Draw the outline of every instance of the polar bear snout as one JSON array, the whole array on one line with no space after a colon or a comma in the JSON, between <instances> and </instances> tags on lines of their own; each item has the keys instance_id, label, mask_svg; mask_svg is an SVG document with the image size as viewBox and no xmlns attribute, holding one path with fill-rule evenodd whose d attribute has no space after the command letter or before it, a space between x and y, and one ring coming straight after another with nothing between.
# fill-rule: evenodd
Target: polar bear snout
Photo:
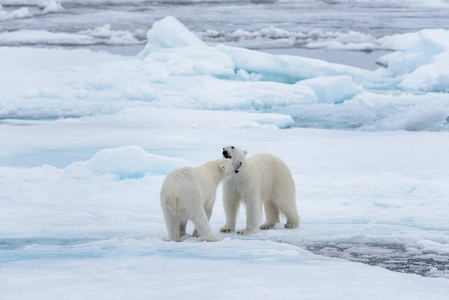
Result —
<instances>
[{"instance_id":1,"label":"polar bear snout","mask_svg":"<svg viewBox=\"0 0 449 300\"><path fill-rule=\"evenodd\" d=\"M223 153L223 157L229 159L227 158L231 159L232 157L227 150L224 150Z\"/></svg>"},{"instance_id":2,"label":"polar bear snout","mask_svg":"<svg viewBox=\"0 0 449 300\"><path fill-rule=\"evenodd\" d=\"M223 152L222 153L224 158L229 159L240 161L244 160L244 158L247 154L247 152L246 151L234 146L227 146L223 148Z\"/></svg>"},{"instance_id":3,"label":"polar bear snout","mask_svg":"<svg viewBox=\"0 0 449 300\"><path fill-rule=\"evenodd\" d=\"M231 153L234 151L235 147L233 146L227 146L229 147L224 147L223 150L223 157L226 158L227 158L231 159L232 157Z\"/></svg>"}]
</instances>

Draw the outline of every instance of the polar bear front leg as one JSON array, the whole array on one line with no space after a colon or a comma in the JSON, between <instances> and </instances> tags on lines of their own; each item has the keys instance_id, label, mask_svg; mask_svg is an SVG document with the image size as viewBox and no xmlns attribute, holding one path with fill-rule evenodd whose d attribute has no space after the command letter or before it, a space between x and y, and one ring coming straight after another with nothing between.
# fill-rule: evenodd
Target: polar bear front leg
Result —
<instances>
[{"instance_id":1,"label":"polar bear front leg","mask_svg":"<svg viewBox=\"0 0 449 300\"><path fill-rule=\"evenodd\" d=\"M215 201L215 199L210 200L212 201L206 201L206 205L205 203L204 208L207 218L208 222L209 221L211 217L213 209L213 205ZM199 237L199 235L197 229L195 228L192 234L193 237Z\"/></svg>"},{"instance_id":2,"label":"polar bear front leg","mask_svg":"<svg viewBox=\"0 0 449 300\"><path fill-rule=\"evenodd\" d=\"M245 235L248 234L252 234L257 232L259 227L261 215L261 204L257 197L255 197L246 203L247 220L246 221L246 228L237 232L239 234Z\"/></svg>"},{"instance_id":3,"label":"polar bear front leg","mask_svg":"<svg viewBox=\"0 0 449 300\"><path fill-rule=\"evenodd\" d=\"M195 230L194 235L197 231L197 233L201 238L201 240L210 242L221 241L221 239L217 237L214 236L211 231L207 216L203 208L201 208L201 210L195 212L193 211L189 211L189 218L191 219L195 226Z\"/></svg>"},{"instance_id":4,"label":"polar bear front leg","mask_svg":"<svg viewBox=\"0 0 449 300\"><path fill-rule=\"evenodd\" d=\"M224 226L220 229L220 232L227 233L235 232L237 214L239 209L241 200L240 199L237 194L238 193L226 191L226 187L223 187L224 192L223 195L223 205L225 213L226 218L226 222Z\"/></svg>"},{"instance_id":5,"label":"polar bear front leg","mask_svg":"<svg viewBox=\"0 0 449 300\"><path fill-rule=\"evenodd\" d=\"M268 202L264 202L265 222L265 223L260 226L260 229L263 230L273 229L274 228L276 223L279 223L280 220L279 217L280 212L278 208L273 202L274 201L266 201Z\"/></svg>"}]
</instances>

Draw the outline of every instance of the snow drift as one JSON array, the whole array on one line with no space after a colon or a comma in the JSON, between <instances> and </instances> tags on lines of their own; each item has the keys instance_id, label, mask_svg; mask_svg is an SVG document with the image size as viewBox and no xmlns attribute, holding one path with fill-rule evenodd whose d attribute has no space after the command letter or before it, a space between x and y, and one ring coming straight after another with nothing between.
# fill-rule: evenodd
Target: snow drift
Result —
<instances>
[{"instance_id":1,"label":"snow drift","mask_svg":"<svg viewBox=\"0 0 449 300\"><path fill-rule=\"evenodd\" d=\"M147 173L155 175L166 175L175 169L188 165L187 161L177 158L172 158L148 153L140 147L136 146L128 146L124 147L109 149L105 149L98 152L90 159L85 162L77 162L70 165L64 171L71 173L86 170L101 174L112 174L117 176L121 179L130 178L141 178Z\"/></svg>"}]
</instances>

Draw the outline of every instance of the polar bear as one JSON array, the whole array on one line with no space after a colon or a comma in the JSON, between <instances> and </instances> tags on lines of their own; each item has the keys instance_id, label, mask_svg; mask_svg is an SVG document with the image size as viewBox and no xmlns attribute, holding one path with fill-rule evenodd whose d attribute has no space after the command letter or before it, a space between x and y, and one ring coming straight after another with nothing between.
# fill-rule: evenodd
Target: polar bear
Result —
<instances>
[{"instance_id":1,"label":"polar bear","mask_svg":"<svg viewBox=\"0 0 449 300\"><path fill-rule=\"evenodd\" d=\"M201 239L207 241L217 241L221 240L212 234L208 221L211 217L212 211L216 196L216 189L220 182L226 177L238 173L242 163L235 160L223 159L210 161L196 168L190 167L186 167L180 168L170 173L165 179L160 192L160 199L168 232L168 241L182 241L181 236L185 235L187 220L191 220L195 226L195 230L193 236L201 236Z\"/></svg>"},{"instance_id":2,"label":"polar bear","mask_svg":"<svg viewBox=\"0 0 449 300\"><path fill-rule=\"evenodd\" d=\"M239 234L247 234L256 233L258 229L272 229L279 220L280 213L285 216L287 220L284 228L298 228L300 221L300 217L298 216L295 197L295 185L290 170L283 161L275 156L268 154L261 154L255 155L248 159L245 158L247 152L234 146L223 147L223 157L242 162L242 166L239 173L225 179L223 183L223 201L226 217L226 224L219 230L222 232L234 232L235 230L237 213L241 202L245 203L247 213L246 228L237 232ZM265 223L259 227L262 210L263 203L266 218Z\"/></svg>"}]
</instances>

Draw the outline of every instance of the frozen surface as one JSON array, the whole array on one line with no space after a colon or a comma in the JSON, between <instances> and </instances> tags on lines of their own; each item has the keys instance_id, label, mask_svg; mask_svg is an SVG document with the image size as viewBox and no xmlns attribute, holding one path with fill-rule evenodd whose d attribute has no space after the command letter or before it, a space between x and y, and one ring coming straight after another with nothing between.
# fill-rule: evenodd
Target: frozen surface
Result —
<instances>
[{"instance_id":1,"label":"frozen surface","mask_svg":"<svg viewBox=\"0 0 449 300\"><path fill-rule=\"evenodd\" d=\"M401 33L417 32L422 29L449 28L449 6L446 0L370 1L361 0L351 1L289 0L268 1L234 0L229 1L217 0L206 1L186 0L164 1L148 0L1 0L0 19L3 31L0 37L0 45L21 45L29 43L25 35L11 43L8 36L18 30L43 30L49 33L64 34L77 34L107 25L111 25L111 30L125 33L135 39L126 39L132 43L138 40L141 45L145 44L148 25L168 15L172 15L179 19L208 43L222 43L256 49L287 47L324 47L344 49L363 50L376 49L383 46L377 41L380 37ZM93 44L110 44L110 39L100 36L92 36ZM51 45L56 42L52 38L35 41L38 45ZM74 45L87 45L80 41L73 39ZM378 20L390 20L383 23Z\"/></svg>"},{"instance_id":2,"label":"frozen surface","mask_svg":"<svg viewBox=\"0 0 449 300\"><path fill-rule=\"evenodd\" d=\"M449 186L449 108L448 1L213 1L81 0L0 0L0 138L0 299L175 299L184 298L213 299L296 299L300 296L305 299L446 299L449 288ZM220 187L210 224L214 233L225 240L218 243L203 243L188 234L183 243L165 243L166 230L159 202L159 191L166 174L183 165L196 166L220 157L222 146L234 144L246 149L250 155L266 152L280 156L291 169L297 188L297 203L303 224L296 230L285 230L281 221L274 229L247 236L218 233L225 221ZM298 47L307 51L333 51L364 50L383 51L377 69L365 69L297 55ZM122 47L131 47L135 53L131 56L110 53ZM245 227L244 211L238 217L237 228ZM91 51L80 47L103 47L103 51ZM389 24L378 24L388 18Z\"/></svg>"},{"instance_id":3,"label":"frozen surface","mask_svg":"<svg viewBox=\"0 0 449 300\"><path fill-rule=\"evenodd\" d=\"M270 54L226 45L208 46L174 17L167 17L155 23L148 32L149 42L137 57L128 57L84 50L36 49L13 47L0 48L0 63L6 72L0 74L2 93L0 107L0 119L55 119L63 117L79 117L100 114L114 114L126 108L146 108L150 107L263 112L287 114L295 121L295 126L321 128L370 130L421 130L448 131L449 97L447 92L448 46L445 41L447 30L425 30L415 34L405 34L388 41L398 51L379 59L388 67L373 71L302 57ZM36 67L32 72L22 72L27 67Z\"/></svg>"},{"instance_id":4,"label":"frozen surface","mask_svg":"<svg viewBox=\"0 0 449 300\"><path fill-rule=\"evenodd\" d=\"M391 297L398 299L445 299L444 295L447 290L447 280L425 278L412 275L402 275L381 269L316 256L293 246L271 242L228 239L220 243L213 244L195 243L169 244L153 239L124 239L112 245L108 242L92 242L82 245L69 245L63 246L66 253L86 251L96 253L98 258L55 258L47 262L29 260L8 263L8 286L3 280L1 284L4 299L16 299L23 296L19 286L31 279L35 282L27 288L29 298L59 299L64 294L66 299L121 299L125 297L136 299L175 299L181 297L200 299L229 299L229 297L244 299L277 299L281 296L286 299L297 299L298 295L308 299L326 299L333 297L349 299ZM37 251L44 251L51 256L54 246L35 246ZM34 268L23 273L29 263L33 264ZM1 268L0 275L6 275L5 268ZM14 274L23 274L19 280ZM369 288L375 282L377 289ZM267 273L272 275L267 281ZM260 281L266 282L261 286Z\"/></svg>"},{"instance_id":5,"label":"frozen surface","mask_svg":"<svg viewBox=\"0 0 449 300\"><path fill-rule=\"evenodd\" d=\"M158 175L162 174L166 175L173 170L188 165L185 160L157 155L149 154L143 149L137 146L128 146L110 149L104 149L98 152L90 159L85 162L76 162L68 166L65 170L69 172L82 173L89 171L102 174L112 174L117 176L122 179L127 178L141 178L147 173Z\"/></svg>"},{"instance_id":6,"label":"frozen surface","mask_svg":"<svg viewBox=\"0 0 449 300\"><path fill-rule=\"evenodd\" d=\"M109 115L50 121L8 121L0 126L2 137L8 137L8 162L31 154L36 167L0 167L1 209L0 217L1 285L3 299L32 298L59 299L62 293L70 299L90 299L102 289L101 298L120 298L125 294L136 299L152 296L170 300L190 292L204 299L211 295L222 300L240 293L251 299L263 293L269 299L281 296L295 298L297 292L310 299L325 299L337 295L349 299L391 297L398 299L445 299L448 288L448 202L448 134L444 132L372 132L332 131L296 128L281 130L274 126L239 126L240 121L254 122L254 115L249 113L162 109L147 109ZM132 159L125 169L133 168L133 162L143 162L154 156L164 169L175 168L174 159L195 166L220 157L222 145L238 144L249 151L249 155L268 151L280 157L290 166L297 188L297 202L303 222L298 230L285 230L281 222L275 229L248 236L218 233L225 221L220 188L211 221L212 232L225 239L222 243L203 243L189 236L183 243L165 243L166 230L159 202L159 190L165 176L148 172L143 176L122 177L112 170L126 158ZM101 172L73 168L73 164L87 164L109 157L109 164L99 163ZM67 167L60 161L69 154L72 165ZM238 229L245 225L244 213L238 218ZM427 276L390 272L380 267ZM121 145L140 145L136 147L117 148ZM332 255L341 259L325 258Z\"/></svg>"}]
</instances>

